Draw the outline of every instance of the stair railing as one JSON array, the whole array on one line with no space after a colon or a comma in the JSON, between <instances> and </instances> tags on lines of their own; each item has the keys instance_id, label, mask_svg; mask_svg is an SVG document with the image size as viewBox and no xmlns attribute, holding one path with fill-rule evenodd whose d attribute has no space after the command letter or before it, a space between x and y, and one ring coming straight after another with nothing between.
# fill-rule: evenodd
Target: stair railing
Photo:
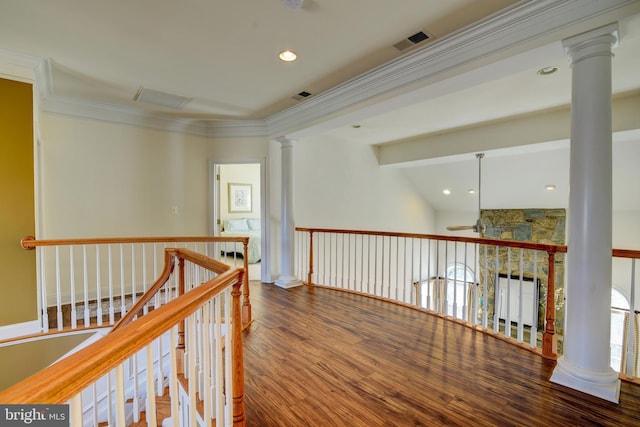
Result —
<instances>
[{"instance_id":1,"label":"stair railing","mask_svg":"<svg viewBox=\"0 0 640 427\"><path fill-rule=\"evenodd\" d=\"M38 302L42 332L47 333L51 328L61 331L113 326L132 307L145 292L154 285L153 279L160 275L165 248L176 247L187 248L214 259L222 259L222 253L231 252L237 243L242 243L244 250L243 257L224 257L225 261L248 270L248 237L197 236L185 237L103 238L38 240L28 235L20 242L24 249L37 251ZM177 280L174 276L174 282L169 282L154 295L153 299L142 305L144 313L179 296ZM252 322L248 276L244 275L242 312L245 325Z\"/></svg>"},{"instance_id":2,"label":"stair railing","mask_svg":"<svg viewBox=\"0 0 640 427\"><path fill-rule=\"evenodd\" d=\"M305 278L308 285L325 286L350 292L361 293L404 305L427 310L486 332L553 359L558 355L558 329L562 327L562 322L556 314L564 309L563 287L556 288L556 283L564 277L561 268L567 248L563 246L491 239L372 231L308 228L296 228L296 275ZM455 266L463 266L472 278L457 274Z\"/></svg>"},{"instance_id":3,"label":"stair railing","mask_svg":"<svg viewBox=\"0 0 640 427\"><path fill-rule=\"evenodd\" d=\"M168 282L176 275L172 266L179 263L179 280L185 284L185 293L141 316L123 320L104 338L64 358L45 369L0 393L0 401L6 404L70 404L71 425L128 425L133 422L139 422L143 414L148 425L156 425L160 423L155 402L168 388L171 401L169 415L173 425L209 425L214 418L218 425L244 426L244 375L243 371L241 293L244 277L244 269L234 269L187 249L167 247L165 271L175 273L162 276ZM183 332L186 336L182 351L176 343L181 332L179 325L184 322Z\"/></svg>"}]
</instances>

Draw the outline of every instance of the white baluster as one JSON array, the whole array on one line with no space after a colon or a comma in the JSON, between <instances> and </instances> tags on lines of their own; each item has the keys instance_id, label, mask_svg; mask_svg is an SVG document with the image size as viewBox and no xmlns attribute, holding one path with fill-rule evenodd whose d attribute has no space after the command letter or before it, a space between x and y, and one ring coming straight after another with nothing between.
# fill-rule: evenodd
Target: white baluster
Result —
<instances>
[{"instance_id":1,"label":"white baluster","mask_svg":"<svg viewBox=\"0 0 640 427\"><path fill-rule=\"evenodd\" d=\"M177 328L175 327L169 331L170 337L170 377L169 381L171 409L171 426L179 426L179 393L177 363L176 340Z\"/></svg>"},{"instance_id":2,"label":"white baluster","mask_svg":"<svg viewBox=\"0 0 640 427\"><path fill-rule=\"evenodd\" d=\"M523 274L524 270L523 263L523 249L519 249L520 258L519 259L519 283L518 318L517 337L517 341L521 343L523 342L524 328L523 307L524 303Z\"/></svg>"},{"instance_id":3,"label":"white baluster","mask_svg":"<svg viewBox=\"0 0 640 427\"><path fill-rule=\"evenodd\" d=\"M201 344L203 349L202 370L203 386L202 384L203 393L201 394L204 408L203 418L208 425L213 418L211 411L212 393L211 362L211 346L213 341L211 339L212 322L211 315L211 308L212 302L207 302L202 308L203 313L202 314L202 335Z\"/></svg>"},{"instance_id":4,"label":"white baluster","mask_svg":"<svg viewBox=\"0 0 640 427\"><path fill-rule=\"evenodd\" d=\"M125 268L124 263L124 249L123 244L119 244L120 256L120 295L121 301L120 299L121 304L120 311L122 317L126 314L126 294L125 285L124 272Z\"/></svg>"},{"instance_id":5,"label":"white baluster","mask_svg":"<svg viewBox=\"0 0 640 427\"><path fill-rule=\"evenodd\" d=\"M189 414L189 426L196 426L196 403L197 405L196 396L196 387L197 383L196 368L196 363L195 332L196 334L195 315L188 316L187 338L186 342L187 346L186 352L187 366L186 372L188 379Z\"/></svg>"},{"instance_id":6,"label":"white baluster","mask_svg":"<svg viewBox=\"0 0 640 427\"><path fill-rule=\"evenodd\" d=\"M507 337L511 337L511 250L510 246L507 250L507 269L506 267L507 275L506 303L507 309L505 324L505 334ZM497 279L499 281L499 275Z\"/></svg>"},{"instance_id":7,"label":"white baluster","mask_svg":"<svg viewBox=\"0 0 640 427\"><path fill-rule=\"evenodd\" d=\"M142 243L142 290L143 294L146 293L148 284L147 281L147 265L146 248L146 244ZM148 303L144 305L143 310L144 315L148 314Z\"/></svg>"},{"instance_id":8,"label":"white baluster","mask_svg":"<svg viewBox=\"0 0 640 427\"><path fill-rule=\"evenodd\" d=\"M215 336L213 356L212 358L214 363L215 368L213 372L214 376L214 390L213 394L215 399L214 406L215 410L213 415L217 421L219 417L223 417L224 411L224 385L223 381L224 377L224 370L222 354L223 348L222 323L222 314L221 310L223 297L219 295L214 298L214 320ZM231 334L229 324L227 324L226 335Z\"/></svg>"},{"instance_id":9,"label":"white baluster","mask_svg":"<svg viewBox=\"0 0 640 427\"><path fill-rule=\"evenodd\" d=\"M140 402L140 389L139 366L138 359L140 352L136 352L132 357L133 381L133 399L132 403L133 407L133 418L136 423L140 421L140 414L142 410Z\"/></svg>"},{"instance_id":10,"label":"white baluster","mask_svg":"<svg viewBox=\"0 0 640 427\"><path fill-rule=\"evenodd\" d=\"M95 248L96 272L96 304L97 322L98 326L102 326L102 308L101 285L101 280L100 257L100 249L98 245L96 245Z\"/></svg>"},{"instance_id":11,"label":"white baluster","mask_svg":"<svg viewBox=\"0 0 640 427\"><path fill-rule=\"evenodd\" d=\"M233 394L232 367L233 360L232 347L232 343L231 339L233 335L232 328L240 328L243 326L232 323L231 314L232 300L230 288L228 288L223 292L224 298L224 312L225 316L224 323L226 325L225 344L224 352L225 352L224 362L225 366L225 391L226 401L224 417L224 425L231 426L232 418L232 406L233 408L232 399Z\"/></svg>"},{"instance_id":12,"label":"white baluster","mask_svg":"<svg viewBox=\"0 0 640 427\"><path fill-rule=\"evenodd\" d=\"M87 258L86 245L83 245L83 273L84 295L84 326L89 328L90 324L90 318L89 295L89 291L88 268L88 262Z\"/></svg>"},{"instance_id":13,"label":"white baluster","mask_svg":"<svg viewBox=\"0 0 640 427\"><path fill-rule=\"evenodd\" d=\"M114 299L113 290L114 286L113 285L113 274L112 253L112 249L110 244L107 245L108 251L108 275L109 297L109 323L113 325L115 322Z\"/></svg>"},{"instance_id":14,"label":"white baluster","mask_svg":"<svg viewBox=\"0 0 640 427\"><path fill-rule=\"evenodd\" d=\"M532 250L533 254L533 282L534 296L532 299L532 324L530 330L530 346L536 349L537 345L537 334L538 312L538 298L539 292L537 274L537 262L538 252Z\"/></svg>"},{"instance_id":15,"label":"white baluster","mask_svg":"<svg viewBox=\"0 0 640 427\"><path fill-rule=\"evenodd\" d=\"M132 305L136 303L137 302L136 279L136 264L137 266L135 259L135 247L133 243L131 245L131 285Z\"/></svg>"},{"instance_id":16,"label":"white baluster","mask_svg":"<svg viewBox=\"0 0 640 427\"><path fill-rule=\"evenodd\" d=\"M125 426L125 386L123 366L121 363L115 369L116 382L115 391L116 409L115 426Z\"/></svg>"},{"instance_id":17,"label":"white baluster","mask_svg":"<svg viewBox=\"0 0 640 427\"><path fill-rule=\"evenodd\" d=\"M69 249L70 285L70 290L71 294L70 297L71 325L71 329L77 329L76 297L75 282L74 246L70 244Z\"/></svg>"},{"instance_id":18,"label":"white baluster","mask_svg":"<svg viewBox=\"0 0 640 427\"><path fill-rule=\"evenodd\" d=\"M56 285L56 302L57 322L57 326L58 330L62 330L63 328L62 301L61 303L61 290L60 267L59 250L59 246L55 246L55 263Z\"/></svg>"},{"instance_id":19,"label":"white baluster","mask_svg":"<svg viewBox=\"0 0 640 427\"><path fill-rule=\"evenodd\" d=\"M497 245L495 248L495 261L494 284L494 302L493 300L494 308L494 332L499 334L499 297L500 293L499 278L499 261L498 256L499 252L499 248Z\"/></svg>"},{"instance_id":20,"label":"white baluster","mask_svg":"<svg viewBox=\"0 0 640 427\"><path fill-rule=\"evenodd\" d=\"M48 302L48 293L46 276L45 261L45 247L41 247L37 247L37 256L39 268L39 278L40 276L39 286L41 306L41 318L42 320L41 327L44 333L49 331Z\"/></svg>"},{"instance_id":21,"label":"white baluster","mask_svg":"<svg viewBox=\"0 0 640 427\"><path fill-rule=\"evenodd\" d=\"M153 371L154 367L153 360L153 351L152 347L153 343L146 346L146 377L145 375L146 383L146 417L147 425L153 426L157 425L156 418L156 404L154 386L154 375Z\"/></svg>"}]
</instances>

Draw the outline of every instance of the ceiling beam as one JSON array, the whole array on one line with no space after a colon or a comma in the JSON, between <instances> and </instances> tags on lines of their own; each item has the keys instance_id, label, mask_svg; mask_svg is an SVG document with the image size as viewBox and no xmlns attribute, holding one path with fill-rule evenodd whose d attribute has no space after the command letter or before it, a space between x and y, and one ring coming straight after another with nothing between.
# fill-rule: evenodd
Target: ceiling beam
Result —
<instances>
[{"instance_id":1,"label":"ceiling beam","mask_svg":"<svg viewBox=\"0 0 640 427\"><path fill-rule=\"evenodd\" d=\"M483 151L505 149L555 141L568 140L570 136L570 106L563 107L457 129L441 133L416 137L375 146L379 165L405 167L422 166L430 163L454 160L458 155L468 157L468 154ZM613 125L613 132L633 131L637 130L640 134L640 124L637 119L637 113L640 109L640 91L615 97L612 103Z\"/></svg>"}]
</instances>

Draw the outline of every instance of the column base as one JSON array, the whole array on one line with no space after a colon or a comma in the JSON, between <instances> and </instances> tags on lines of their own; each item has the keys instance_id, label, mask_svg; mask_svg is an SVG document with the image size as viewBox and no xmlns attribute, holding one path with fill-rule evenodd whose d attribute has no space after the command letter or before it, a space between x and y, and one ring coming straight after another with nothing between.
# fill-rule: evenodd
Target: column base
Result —
<instances>
[{"instance_id":1,"label":"column base","mask_svg":"<svg viewBox=\"0 0 640 427\"><path fill-rule=\"evenodd\" d=\"M551 382L568 387L599 398L615 403L619 403L620 385L620 381L617 373L611 369L606 373L586 370L567 362L563 355L558 359L556 367L550 379Z\"/></svg>"},{"instance_id":2,"label":"column base","mask_svg":"<svg viewBox=\"0 0 640 427\"><path fill-rule=\"evenodd\" d=\"M287 289L295 287L302 286L303 282L295 277L291 276L285 277L287 276L282 276L276 280L275 283L276 286Z\"/></svg>"}]
</instances>

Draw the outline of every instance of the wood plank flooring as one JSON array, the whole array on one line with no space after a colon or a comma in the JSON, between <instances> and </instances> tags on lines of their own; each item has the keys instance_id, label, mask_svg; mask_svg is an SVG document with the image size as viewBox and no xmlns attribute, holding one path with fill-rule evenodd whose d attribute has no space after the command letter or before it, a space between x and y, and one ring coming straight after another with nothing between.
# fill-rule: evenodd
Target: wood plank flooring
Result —
<instances>
[{"instance_id":1,"label":"wood plank flooring","mask_svg":"<svg viewBox=\"0 0 640 427\"><path fill-rule=\"evenodd\" d=\"M619 406L548 382L555 364L532 353L468 328L422 312L360 296L327 289L302 287L286 290L274 286L251 282L251 297L254 322L244 335L245 389L245 412L248 426L526 426L640 426L640 386L623 382Z\"/></svg>"}]
</instances>

